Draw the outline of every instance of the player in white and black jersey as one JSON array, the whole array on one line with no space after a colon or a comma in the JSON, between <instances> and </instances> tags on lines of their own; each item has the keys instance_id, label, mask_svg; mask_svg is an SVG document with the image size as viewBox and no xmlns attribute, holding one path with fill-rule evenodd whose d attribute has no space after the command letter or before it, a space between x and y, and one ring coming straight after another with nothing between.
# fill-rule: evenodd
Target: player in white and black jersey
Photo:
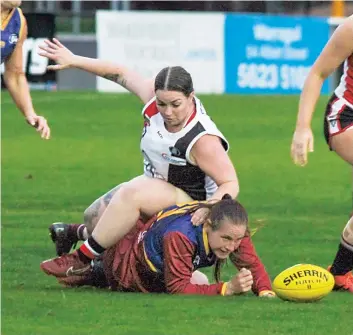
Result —
<instances>
[{"instance_id":1,"label":"player in white and black jersey","mask_svg":"<svg viewBox=\"0 0 353 335\"><path fill-rule=\"evenodd\" d=\"M227 153L228 147L227 141L207 115L199 99L195 97L192 79L189 73L182 67L166 67L159 72L154 81L144 79L138 74L128 69L99 60L82 57L73 54L56 39L42 47L41 55L53 60L57 63L51 69L58 70L65 68L75 67L109 79L121 85L137 96L146 104L143 110L144 126L141 147L144 157L144 174L118 186L94 202L85 212L85 225L75 225L55 224L50 227L53 239L56 243L58 254L66 253L78 239L86 239L85 248L69 255L81 259L92 257L122 238L135 225L141 214L150 216L169 206L192 199L202 200L211 199L221 199L224 194L228 193L234 198L238 195L239 189L237 176L233 165ZM195 225L203 220L206 214L204 208L193 215ZM117 224L120 229L115 233ZM66 264L73 264L70 259Z\"/></svg>"},{"instance_id":2,"label":"player in white and black jersey","mask_svg":"<svg viewBox=\"0 0 353 335\"><path fill-rule=\"evenodd\" d=\"M225 151L228 151L229 146L227 141L207 114L200 100L196 97L193 98L194 107L192 113L185 121L185 125L179 130L175 132L171 132L164 124L166 118L158 111L164 105L159 98L154 97L144 106L143 113L145 124L141 141L141 148L144 158L144 174L150 177L155 177L163 179L186 192L190 197L196 200L204 200L210 198L214 194L218 187L215 181L202 170L193 156L193 148L195 143L202 137L206 135L212 135L219 139ZM175 67L173 71L184 71ZM162 71L169 71L167 68Z\"/></svg>"},{"instance_id":3,"label":"player in white and black jersey","mask_svg":"<svg viewBox=\"0 0 353 335\"><path fill-rule=\"evenodd\" d=\"M342 159L353 166L353 16L350 16L337 28L313 66L306 80L301 94L297 122L291 148L292 158L296 164L303 166L307 164L307 152L313 152L313 134L310 125L315 108L324 80L344 62L344 71L339 85L327 104L324 121L324 132L326 140L331 150L335 151ZM352 216L343 230L338 251L330 270L335 277L336 288L353 293L353 276L352 272L353 266L353 218Z\"/></svg>"}]
</instances>

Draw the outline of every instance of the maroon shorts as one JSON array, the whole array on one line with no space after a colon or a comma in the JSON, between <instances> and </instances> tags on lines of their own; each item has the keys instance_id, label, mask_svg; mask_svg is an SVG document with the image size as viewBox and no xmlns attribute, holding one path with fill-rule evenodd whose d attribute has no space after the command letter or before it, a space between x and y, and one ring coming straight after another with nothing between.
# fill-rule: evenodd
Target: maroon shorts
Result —
<instances>
[{"instance_id":1,"label":"maroon shorts","mask_svg":"<svg viewBox=\"0 0 353 335\"><path fill-rule=\"evenodd\" d=\"M103 257L103 265L105 274L108 282L112 290L125 291L136 291L136 283L138 275L136 273L136 264L138 249L138 242L142 239L145 232L155 219L156 218L151 218L149 221L145 222L139 219L136 224L125 237L112 247L106 250Z\"/></svg>"}]
</instances>

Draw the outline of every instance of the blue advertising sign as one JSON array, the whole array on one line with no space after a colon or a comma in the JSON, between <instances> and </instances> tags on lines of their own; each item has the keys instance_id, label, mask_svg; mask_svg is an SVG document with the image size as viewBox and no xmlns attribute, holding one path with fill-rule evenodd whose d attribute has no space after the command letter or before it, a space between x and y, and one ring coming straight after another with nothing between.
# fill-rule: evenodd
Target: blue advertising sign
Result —
<instances>
[{"instance_id":1,"label":"blue advertising sign","mask_svg":"<svg viewBox=\"0 0 353 335\"><path fill-rule=\"evenodd\" d=\"M226 14L225 29L225 93L286 94L296 94L300 93L309 70L328 40L329 36L329 26L327 19L321 18L288 17L278 16ZM326 80L322 92L328 94L329 88L328 80Z\"/></svg>"}]
</instances>

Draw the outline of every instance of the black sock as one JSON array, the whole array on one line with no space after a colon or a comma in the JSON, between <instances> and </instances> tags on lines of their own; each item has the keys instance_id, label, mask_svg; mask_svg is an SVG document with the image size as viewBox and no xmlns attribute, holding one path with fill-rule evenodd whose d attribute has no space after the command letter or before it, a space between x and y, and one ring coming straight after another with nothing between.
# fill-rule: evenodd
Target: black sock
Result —
<instances>
[{"instance_id":1,"label":"black sock","mask_svg":"<svg viewBox=\"0 0 353 335\"><path fill-rule=\"evenodd\" d=\"M352 270L353 266L353 251L348 249L340 243L337 253L330 271L333 275L343 275Z\"/></svg>"},{"instance_id":2,"label":"black sock","mask_svg":"<svg viewBox=\"0 0 353 335\"><path fill-rule=\"evenodd\" d=\"M94 236L90 236L78 250L77 250L80 260L85 263L89 263L89 262L102 254L105 250L93 237Z\"/></svg>"}]
</instances>

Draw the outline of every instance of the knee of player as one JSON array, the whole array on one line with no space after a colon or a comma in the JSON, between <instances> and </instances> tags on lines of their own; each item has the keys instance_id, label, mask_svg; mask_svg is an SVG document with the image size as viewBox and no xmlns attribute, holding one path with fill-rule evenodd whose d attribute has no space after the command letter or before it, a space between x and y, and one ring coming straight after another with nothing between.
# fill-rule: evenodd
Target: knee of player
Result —
<instances>
[{"instance_id":1,"label":"knee of player","mask_svg":"<svg viewBox=\"0 0 353 335\"><path fill-rule=\"evenodd\" d=\"M110 202L113 204L117 202L126 201L137 201L138 199L139 192L141 192L141 188L140 188L136 185L132 183L128 182L121 186L117 192L115 193Z\"/></svg>"}]
</instances>

